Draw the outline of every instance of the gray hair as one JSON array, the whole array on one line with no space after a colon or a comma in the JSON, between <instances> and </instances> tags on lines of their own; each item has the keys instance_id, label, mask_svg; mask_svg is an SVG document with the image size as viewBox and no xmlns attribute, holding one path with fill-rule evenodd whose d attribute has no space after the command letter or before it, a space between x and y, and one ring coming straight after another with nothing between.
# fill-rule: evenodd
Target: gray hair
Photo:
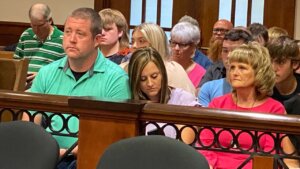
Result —
<instances>
[{"instance_id":1,"label":"gray hair","mask_svg":"<svg viewBox=\"0 0 300 169\"><path fill-rule=\"evenodd\" d=\"M194 43L196 46L200 41L200 31L198 27L188 22L179 22L172 28L171 33L171 39L174 38L178 38L182 40L182 42L187 43Z\"/></svg>"},{"instance_id":2,"label":"gray hair","mask_svg":"<svg viewBox=\"0 0 300 169\"><path fill-rule=\"evenodd\" d=\"M188 22L196 26L200 29L200 27L198 21L192 17L187 15L184 15L183 18L182 16L178 22Z\"/></svg>"},{"instance_id":3,"label":"gray hair","mask_svg":"<svg viewBox=\"0 0 300 169\"><path fill-rule=\"evenodd\" d=\"M29 18L37 18L41 16L43 16L44 19L48 21L52 18L52 13L49 6L45 4L39 3L35 4L34 4L30 7L29 11L28 15L29 13Z\"/></svg>"}]
</instances>

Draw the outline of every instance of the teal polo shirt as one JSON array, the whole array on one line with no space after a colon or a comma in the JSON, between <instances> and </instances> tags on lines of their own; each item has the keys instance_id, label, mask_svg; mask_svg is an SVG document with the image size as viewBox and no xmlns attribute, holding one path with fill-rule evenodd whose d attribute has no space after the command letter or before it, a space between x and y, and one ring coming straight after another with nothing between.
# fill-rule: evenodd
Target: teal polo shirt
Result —
<instances>
[{"instance_id":1,"label":"teal polo shirt","mask_svg":"<svg viewBox=\"0 0 300 169\"><path fill-rule=\"evenodd\" d=\"M77 82L69 67L67 57L65 57L41 68L39 72L35 78L31 87L30 92L46 94L50 94L70 96L93 96L102 98L107 99L117 99L115 100L124 99L130 99L130 92L127 73L119 66L104 57L102 53L98 49L98 55L94 64L91 69L84 74ZM58 142L61 148L68 148L78 139L74 138L62 136L54 136ZM63 123L60 117L55 116L52 119L51 124L55 132L61 129ZM77 119L71 119L68 124L70 131L74 132L78 130L79 123ZM67 114L63 114L66 118L70 115Z\"/></svg>"}]
</instances>

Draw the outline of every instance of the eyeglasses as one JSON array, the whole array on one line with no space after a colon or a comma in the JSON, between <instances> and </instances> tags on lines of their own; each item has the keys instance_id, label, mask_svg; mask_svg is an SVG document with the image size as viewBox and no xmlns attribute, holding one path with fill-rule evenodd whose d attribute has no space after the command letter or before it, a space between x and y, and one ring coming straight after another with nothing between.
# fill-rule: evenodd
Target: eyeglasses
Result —
<instances>
[{"instance_id":1,"label":"eyeglasses","mask_svg":"<svg viewBox=\"0 0 300 169\"><path fill-rule=\"evenodd\" d=\"M182 49L187 47L191 45L193 43L189 42L191 43L180 43L170 40L169 41L171 48L174 48L178 45L179 48Z\"/></svg>"},{"instance_id":2,"label":"eyeglasses","mask_svg":"<svg viewBox=\"0 0 300 169\"><path fill-rule=\"evenodd\" d=\"M213 33L219 33L217 32L224 33L225 33L229 31L228 29L218 28L214 28L213 31Z\"/></svg>"}]
</instances>

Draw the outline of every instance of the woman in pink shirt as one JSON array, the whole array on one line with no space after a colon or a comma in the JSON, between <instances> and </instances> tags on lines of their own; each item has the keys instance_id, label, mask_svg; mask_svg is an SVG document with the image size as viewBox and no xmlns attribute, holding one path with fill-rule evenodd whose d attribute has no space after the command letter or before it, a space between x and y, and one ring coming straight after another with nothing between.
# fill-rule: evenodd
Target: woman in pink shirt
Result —
<instances>
[{"instance_id":1,"label":"woman in pink shirt","mask_svg":"<svg viewBox=\"0 0 300 169\"><path fill-rule=\"evenodd\" d=\"M285 110L282 104L270 97L272 93L275 82L275 74L272 68L270 57L267 49L261 46L260 44L253 42L253 43L242 45L229 54L228 60L229 68L228 74L230 83L233 89L232 93L227 94L223 96L214 99L209 105L210 108L218 108L230 110L260 112L274 114L285 114ZM206 156L212 168L223 169L227 168L230 169L239 167L249 156L249 155L224 152L210 151L201 151L202 154ZM239 136L237 141L240 147L245 150L254 151L251 149L252 143L252 139L250 135L246 133L244 133ZM263 135L259 140L259 144L263 151L267 152L272 150L274 146L274 142L271 136ZM232 135L228 132L223 132L218 137L220 145L224 147L230 147L230 145L234 144L233 149L237 143L233 142ZM207 130L201 132L200 140L206 144L212 143L213 135ZM282 140L282 146L285 151L289 151L288 149L293 149L291 143L286 136L283 142ZM299 166L297 162L289 160L285 160L288 166ZM242 168L251 169L252 167L252 159ZM241 130L232 130L235 135ZM217 132L221 130L220 128L213 129Z\"/></svg>"},{"instance_id":2,"label":"woman in pink shirt","mask_svg":"<svg viewBox=\"0 0 300 169\"><path fill-rule=\"evenodd\" d=\"M184 68L190 79L195 87L198 87L199 84L206 71L202 66L193 61L193 57L194 57L197 46L200 41L200 31L198 27L188 22L179 22L172 28L171 32L171 36L170 43L172 60L177 62Z\"/></svg>"}]
</instances>

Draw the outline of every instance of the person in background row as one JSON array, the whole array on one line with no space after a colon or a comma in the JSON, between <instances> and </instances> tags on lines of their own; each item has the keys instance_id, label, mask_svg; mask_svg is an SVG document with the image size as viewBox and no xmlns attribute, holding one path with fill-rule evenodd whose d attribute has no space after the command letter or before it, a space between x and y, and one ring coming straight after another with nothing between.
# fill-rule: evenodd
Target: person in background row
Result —
<instances>
[{"instance_id":1,"label":"person in background row","mask_svg":"<svg viewBox=\"0 0 300 169\"><path fill-rule=\"evenodd\" d=\"M4 51L13 51L14 52L15 51L18 44L19 43L13 43L15 44L8 45L3 48Z\"/></svg>"},{"instance_id":2,"label":"person in background row","mask_svg":"<svg viewBox=\"0 0 300 169\"><path fill-rule=\"evenodd\" d=\"M299 56L300 54L300 40L295 40L298 46L299 50ZM300 66L295 72L296 74L300 74Z\"/></svg>"},{"instance_id":3,"label":"person in background row","mask_svg":"<svg viewBox=\"0 0 300 169\"><path fill-rule=\"evenodd\" d=\"M98 47L101 36L102 22L98 13L90 8L80 8L73 11L69 17L67 18L64 26L63 47L67 56L41 68L34 81L29 91L35 93L50 94L70 96L94 96L100 98L114 100L122 100L131 98L129 89L128 76L122 68L104 57ZM77 141L77 138L65 136L54 136L60 147L60 155L63 156L67 149L70 148L73 143ZM60 116L54 116L51 120L51 126L53 131L60 131L63 122ZM79 123L78 119L72 119L74 120L69 120L67 126L70 131L78 131ZM58 169L63 169L67 166L76 164L73 159L71 160L67 159L59 164ZM23 113L23 120L29 120L29 114ZM41 116L35 116L35 122L40 123L41 121ZM77 146L72 152L73 157L77 155ZM68 114L62 114L66 118L71 116ZM62 133L67 133L67 131L63 129Z\"/></svg>"},{"instance_id":4,"label":"person in background row","mask_svg":"<svg viewBox=\"0 0 300 169\"><path fill-rule=\"evenodd\" d=\"M202 78L206 71L202 66L196 63L193 59L197 46L200 41L200 31L198 27L188 22L179 22L172 28L171 33L170 45L171 47L171 57L173 61L175 61L181 65L185 70L193 84L196 88L198 86Z\"/></svg>"},{"instance_id":5,"label":"person in background row","mask_svg":"<svg viewBox=\"0 0 300 169\"><path fill-rule=\"evenodd\" d=\"M267 47L269 51L272 62L273 68L275 72L276 76L275 80L276 80L275 86L273 92L272 98L273 98L283 103L294 96L300 93L300 75L294 72L299 68L300 64L300 59L298 46L295 40L287 36L281 36L274 39L267 44Z\"/></svg>"},{"instance_id":6,"label":"person in background row","mask_svg":"<svg viewBox=\"0 0 300 169\"><path fill-rule=\"evenodd\" d=\"M159 25L151 23L144 23L134 28L132 35L132 47L133 51L134 51L140 48L148 47L152 47L159 52L160 55L164 61L167 72L168 78L168 85L175 88L180 88L191 93L195 95L195 88L189 78L187 74L180 64L174 61L171 61L170 58L169 47L166 35L162 28ZM120 65L126 68L126 64L129 62L126 63L126 62Z\"/></svg>"},{"instance_id":7,"label":"person in background row","mask_svg":"<svg viewBox=\"0 0 300 169\"><path fill-rule=\"evenodd\" d=\"M212 100L208 107L211 108L224 109L238 111L244 111L259 112L273 114L286 114L284 107L281 103L271 98L272 93L275 82L275 74L272 68L270 56L267 49L256 42L251 42L253 43L244 44L232 51L228 57L229 70L228 71L229 81L233 89L232 93L230 93ZM226 152L208 151L200 151L207 159L213 168L221 168L228 169L237 168L250 156L245 154L238 154ZM222 132L217 136L221 147L234 147L238 144L242 150L246 150L253 151L252 143L252 137L248 134L244 133L239 136L237 140L233 140L232 135L228 132ZM258 133L259 137L259 143L261 151L267 152L273 150L274 145L274 141L271 136L262 133ZM210 130L205 130L201 132L200 139L206 145L211 145L214 139ZM281 144L285 153L289 153L294 152L294 147L291 143L288 137L284 137L281 142ZM285 163L290 167L299 167L299 162L294 160L286 160ZM246 169L252 169L252 161L249 161L241 168ZM230 130L236 135L241 130ZM214 128L215 132L217 133L222 129L218 128ZM213 146L218 146L217 144Z\"/></svg>"},{"instance_id":8,"label":"person in background row","mask_svg":"<svg viewBox=\"0 0 300 169\"><path fill-rule=\"evenodd\" d=\"M222 72L223 64L221 57L222 46L224 37L226 32L227 32L233 28L233 26L231 22L227 20L221 19L216 22L213 27L213 32L212 36L210 40L209 48L207 52L208 56L212 61L213 63L207 70L200 83L197 88L199 89L205 82L216 79L223 78Z\"/></svg>"},{"instance_id":9,"label":"person in background row","mask_svg":"<svg viewBox=\"0 0 300 169\"><path fill-rule=\"evenodd\" d=\"M224 65L224 57L222 57L227 55L223 55L223 52L229 52L228 50L226 51L226 47L224 51L223 43L222 42L222 47L221 56L218 62L212 65L208 71L202 79L200 85L201 86L207 82L213 80L224 78L226 77L226 69ZM235 40L233 41L239 40L241 35L243 37L246 37L242 39L250 38L248 41L252 40L252 36L250 32L244 27L241 26L233 28L236 30L241 33L236 33L234 38ZM200 88L201 90L201 87Z\"/></svg>"},{"instance_id":10,"label":"person in background row","mask_svg":"<svg viewBox=\"0 0 300 169\"><path fill-rule=\"evenodd\" d=\"M288 33L285 29L278 27L275 26L268 29L268 31L269 41L273 41L272 40L281 36L288 36Z\"/></svg>"},{"instance_id":11,"label":"person in background row","mask_svg":"<svg viewBox=\"0 0 300 169\"><path fill-rule=\"evenodd\" d=\"M32 81L41 67L61 58L65 55L62 45L63 32L61 32L58 28L53 25L52 13L48 5L40 3L32 5L29 10L29 16L31 27L25 30L20 37L18 44L15 51L14 57L15 59L28 58L29 60L29 64L27 80L27 89L31 86Z\"/></svg>"},{"instance_id":12,"label":"person in background row","mask_svg":"<svg viewBox=\"0 0 300 169\"><path fill-rule=\"evenodd\" d=\"M271 58L273 67L276 74L276 81L275 86L273 89L273 93L272 98L277 100L284 104L287 114L298 115L300 114L300 108L299 104L300 98L299 94L300 92L300 75L296 73L296 70L299 70L300 62L300 55L299 48L296 41L287 36L281 36L274 39L268 43L267 47L269 51ZM296 150L299 155L300 152L300 136L294 135L288 135Z\"/></svg>"},{"instance_id":13,"label":"person in background row","mask_svg":"<svg viewBox=\"0 0 300 169\"><path fill-rule=\"evenodd\" d=\"M130 52L129 47L129 42L128 27L127 22L124 16L120 11L113 9L108 8L106 9L102 9L99 13L100 16L103 21L103 26L102 35L99 42L100 44L99 46L104 56L112 61L117 64L120 64L123 58Z\"/></svg>"},{"instance_id":14,"label":"person in background row","mask_svg":"<svg viewBox=\"0 0 300 169\"><path fill-rule=\"evenodd\" d=\"M222 59L222 63L224 63L224 71L225 77L223 78L218 79L209 81L203 84L198 94L198 100L201 105L207 107L210 102L215 98L226 94L231 92L232 90L231 86L228 81L229 76L225 72L229 70L228 63L228 57L229 53L233 51L236 48L251 41L252 41L252 36L247 32L241 29L234 28L225 34L225 36L223 42L221 57Z\"/></svg>"},{"instance_id":15,"label":"person in background row","mask_svg":"<svg viewBox=\"0 0 300 169\"><path fill-rule=\"evenodd\" d=\"M219 19L221 20L216 21L213 27L212 31L212 35L209 42L209 47L207 52L208 56L212 61L212 62L216 62L219 61L219 57L221 52L222 44L226 31L227 32L233 28L233 24L229 21L224 19Z\"/></svg>"},{"instance_id":16,"label":"person in background row","mask_svg":"<svg viewBox=\"0 0 300 169\"><path fill-rule=\"evenodd\" d=\"M253 23L249 25L247 29L251 32L253 39L262 45L265 46L269 39L268 31L266 27L263 25L259 23Z\"/></svg>"},{"instance_id":17,"label":"person in background row","mask_svg":"<svg viewBox=\"0 0 300 169\"><path fill-rule=\"evenodd\" d=\"M154 48L148 47L144 47L146 48L141 48L134 51L130 60L128 68L129 82L131 91L132 99L137 100L148 100L157 103L178 105L193 106L199 105L200 104L196 101L196 97L192 94L179 88L175 88L168 85L168 78L167 71L165 67L165 63L159 53ZM156 127L147 125L146 129L146 133L156 133L159 131ZM176 138L176 131L169 129L164 130L167 136ZM159 123L160 127L164 125L164 123ZM159 133L163 133L161 130Z\"/></svg>"},{"instance_id":18,"label":"person in background row","mask_svg":"<svg viewBox=\"0 0 300 169\"><path fill-rule=\"evenodd\" d=\"M194 55L193 60L204 68L207 69L208 69L208 68L212 63L208 58L208 57L201 52L202 51L198 49L198 46L197 48ZM181 22L188 22L196 26L201 30L199 25L198 21L190 16L186 15L184 15L178 22L178 23Z\"/></svg>"}]
</instances>

